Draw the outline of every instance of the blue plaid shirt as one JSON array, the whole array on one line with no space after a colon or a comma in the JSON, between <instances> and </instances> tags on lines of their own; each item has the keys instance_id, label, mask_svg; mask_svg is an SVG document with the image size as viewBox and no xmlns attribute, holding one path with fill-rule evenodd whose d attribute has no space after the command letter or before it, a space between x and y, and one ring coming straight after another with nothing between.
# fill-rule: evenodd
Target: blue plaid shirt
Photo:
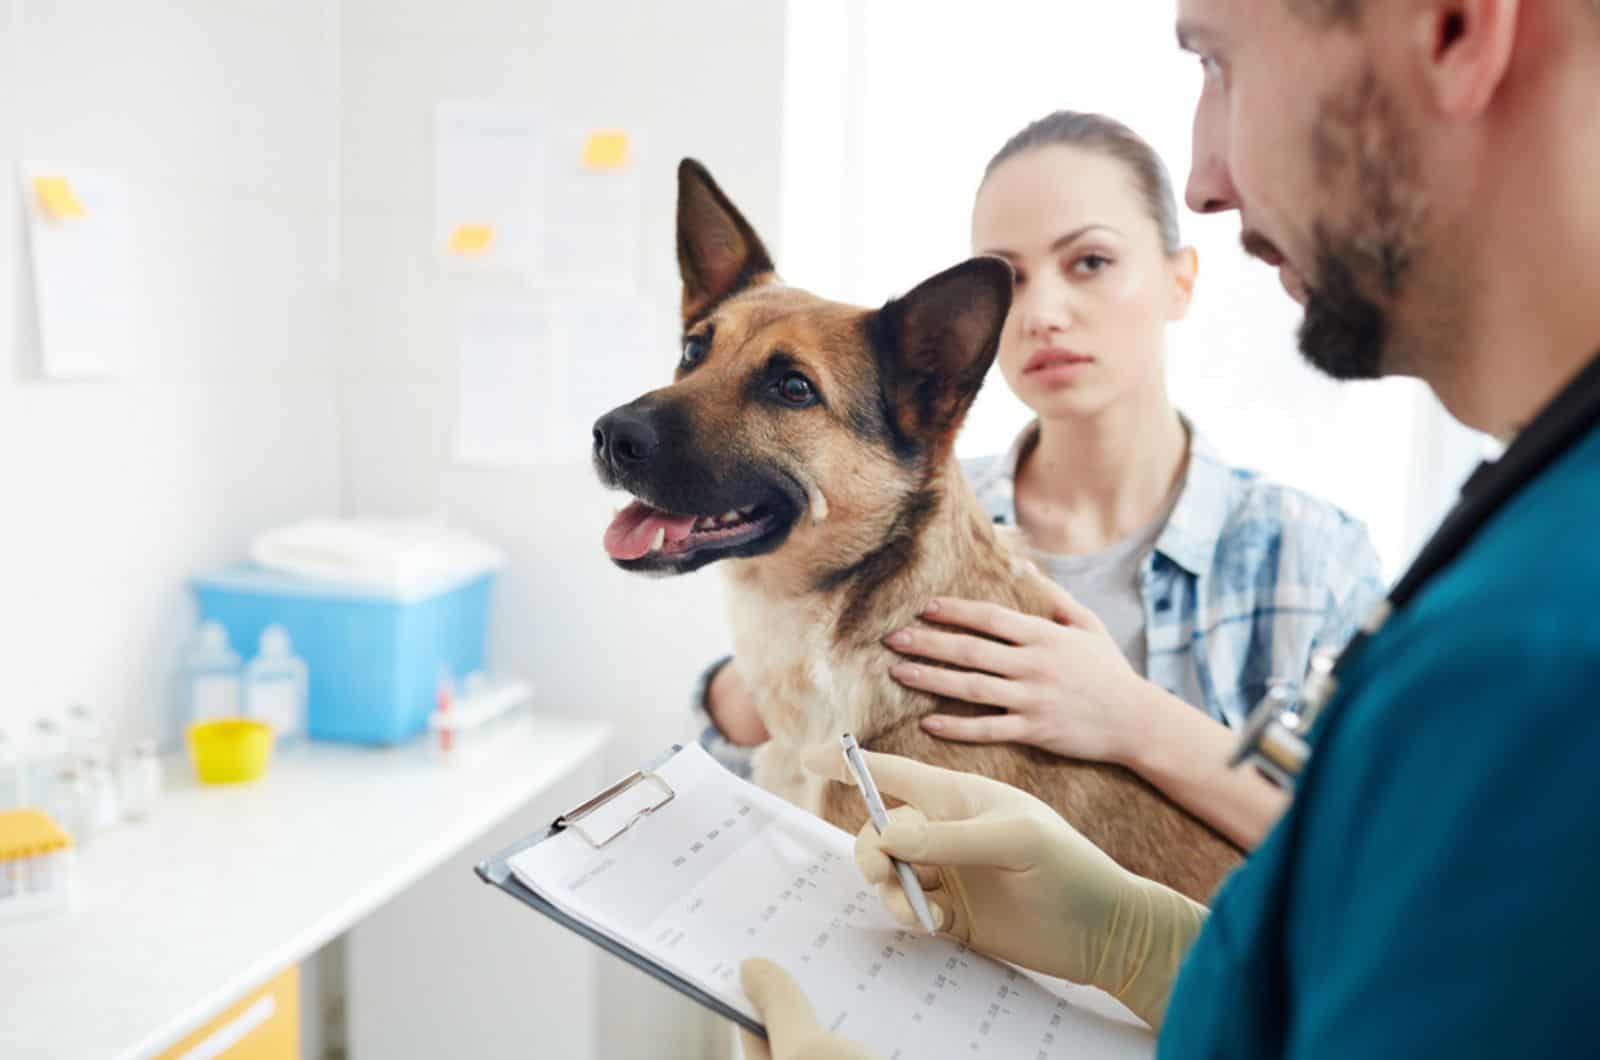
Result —
<instances>
[{"instance_id":1,"label":"blue plaid shirt","mask_svg":"<svg viewBox=\"0 0 1600 1060\"><path fill-rule=\"evenodd\" d=\"M1189 461L1181 492L1170 517L1140 569L1148 649L1146 678L1232 727L1239 726L1272 683L1302 681L1314 650L1342 647L1383 593L1378 559L1364 525L1331 504L1224 463L1192 428ZM963 462L963 468L978 498L996 524L1015 527L1014 479L1017 467L1038 429L1036 423L1023 431L1008 453ZM728 743L704 714L705 687L721 660L704 675L693 702L704 729L700 742L730 769L748 776L750 749Z\"/></svg>"}]
</instances>

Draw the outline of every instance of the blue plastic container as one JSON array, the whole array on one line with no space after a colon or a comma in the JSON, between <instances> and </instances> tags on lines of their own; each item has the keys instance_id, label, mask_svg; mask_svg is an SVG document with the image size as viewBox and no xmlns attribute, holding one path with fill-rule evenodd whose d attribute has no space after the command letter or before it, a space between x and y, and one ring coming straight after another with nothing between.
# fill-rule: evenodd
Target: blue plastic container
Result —
<instances>
[{"instance_id":1,"label":"blue plastic container","mask_svg":"<svg viewBox=\"0 0 1600 1060\"><path fill-rule=\"evenodd\" d=\"M192 580L201 619L217 619L227 630L231 644L252 655L265 627L276 622L288 631L294 650L308 665L307 728L312 739L383 745L403 742L424 731L442 674L458 680L483 667L492 572L482 573L425 595L404 598L292 576L253 566L242 566Z\"/></svg>"}]
</instances>

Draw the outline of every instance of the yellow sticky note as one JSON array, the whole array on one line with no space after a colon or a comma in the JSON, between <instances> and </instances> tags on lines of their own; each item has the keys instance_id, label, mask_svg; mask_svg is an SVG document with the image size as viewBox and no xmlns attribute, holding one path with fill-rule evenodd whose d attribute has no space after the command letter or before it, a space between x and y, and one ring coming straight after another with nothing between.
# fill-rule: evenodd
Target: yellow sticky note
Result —
<instances>
[{"instance_id":1,"label":"yellow sticky note","mask_svg":"<svg viewBox=\"0 0 1600 1060\"><path fill-rule=\"evenodd\" d=\"M493 238L492 226L485 224L463 224L456 226L449 239L448 248L450 252L465 255L478 254L487 250Z\"/></svg>"},{"instance_id":2,"label":"yellow sticky note","mask_svg":"<svg viewBox=\"0 0 1600 1060\"><path fill-rule=\"evenodd\" d=\"M588 168L594 170L609 170L622 168L627 164L628 136L626 132L615 130L597 130L590 133L586 141L583 153L583 164Z\"/></svg>"},{"instance_id":3,"label":"yellow sticky note","mask_svg":"<svg viewBox=\"0 0 1600 1060\"><path fill-rule=\"evenodd\" d=\"M58 220L85 217L87 212L73 190L67 178L60 176L39 176L34 179L34 189L44 211L51 217Z\"/></svg>"}]
</instances>

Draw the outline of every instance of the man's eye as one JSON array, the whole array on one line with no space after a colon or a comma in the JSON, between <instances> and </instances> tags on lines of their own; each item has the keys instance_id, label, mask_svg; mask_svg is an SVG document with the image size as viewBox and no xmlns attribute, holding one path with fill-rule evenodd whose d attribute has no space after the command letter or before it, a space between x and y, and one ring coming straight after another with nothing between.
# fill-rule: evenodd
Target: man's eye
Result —
<instances>
[{"instance_id":1,"label":"man's eye","mask_svg":"<svg viewBox=\"0 0 1600 1060\"><path fill-rule=\"evenodd\" d=\"M778 383L778 392L784 401L795 406L804 406L815 402L816 394L813 384L804 376L797 373L789 373Z\"/></svg>"},{"instance_id":2,"label":"man's eye","mask_svg":"<svg viewBox=\"0 0 1600 1060\"><path fill-rule=\"evenodd\" d=\"M684 367L693 367L703 360L709 344L705 336L701 335L694 335L685 339L682 355L682 363Z\"/></svg>"}]
</instances>

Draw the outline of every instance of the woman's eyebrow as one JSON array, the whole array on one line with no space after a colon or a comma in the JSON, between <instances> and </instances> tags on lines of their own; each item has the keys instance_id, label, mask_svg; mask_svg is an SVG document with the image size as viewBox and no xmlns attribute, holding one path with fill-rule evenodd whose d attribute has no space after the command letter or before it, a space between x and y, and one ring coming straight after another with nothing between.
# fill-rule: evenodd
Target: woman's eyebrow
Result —
<instances>
[{"instance_id":1,"label":"woman's eyebrow","mask_svg":"<svg viewBox=\"0 0 1600 1060\"><path fill-rule=\"evenodd\" d=\"M1052 242L1049 248L1049 253L1055 253L1068 246L1085 235L1098 229L1122 236L1122 232L1114 227L1106 224L1094 223L1077 228L1061 236ZM1014 261L1020 256L1017 252L1003 248L984 248L977 252L982 255L994 256Z\"/></svg>"},{"instance_id":2,"label":"woman's eyebrow","mask_svg":"<svg viewBox=\"0 0 1600 1060\"><path fill-rule=\"evenodd\" d=\"M1050 249L1052 253L1059 251L1090 232L1100 229L1122 236L1121 232L1111 226L1097 223L1083 226L1061 236L1052 243Z\"/></svg>"}]
</instances>

